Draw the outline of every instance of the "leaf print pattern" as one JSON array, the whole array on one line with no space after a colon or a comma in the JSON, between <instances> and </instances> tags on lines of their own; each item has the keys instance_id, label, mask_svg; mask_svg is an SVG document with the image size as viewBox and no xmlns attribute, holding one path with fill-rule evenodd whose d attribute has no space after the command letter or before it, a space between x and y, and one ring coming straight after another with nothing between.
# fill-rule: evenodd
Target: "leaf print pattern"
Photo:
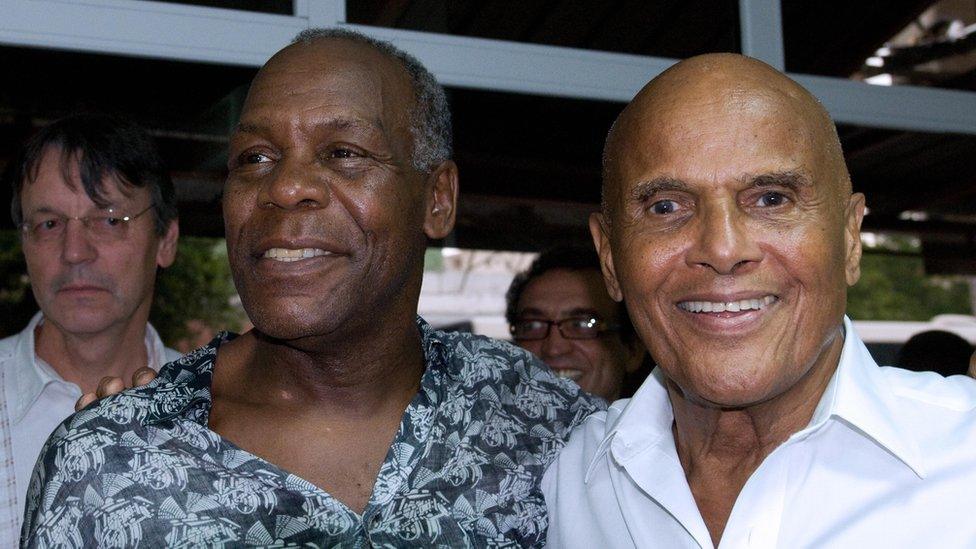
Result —
<instances>
[{"instance_id":1,"label":"leaf print pattern","mask_svg":"<svg viewBox=\"0 0 976 549\"><path fill-rule=\"evenodd\" d=\"M153 382L103 400L67 419L52 435L34 472L22 542L27 547L212 547L250 545L278 547L542 547L549 524L539 481L573 427L603 404L582 392L572 383L554 376L543 364L529 354L506 343L472 335L437 331L418 318L427 367L417 394L406 409L363 514L357 514L317 486L233 445L208 428L212 371L220 345L236 336L222 333L209 344L164 367Z\"/></svg>"}]
</instances>

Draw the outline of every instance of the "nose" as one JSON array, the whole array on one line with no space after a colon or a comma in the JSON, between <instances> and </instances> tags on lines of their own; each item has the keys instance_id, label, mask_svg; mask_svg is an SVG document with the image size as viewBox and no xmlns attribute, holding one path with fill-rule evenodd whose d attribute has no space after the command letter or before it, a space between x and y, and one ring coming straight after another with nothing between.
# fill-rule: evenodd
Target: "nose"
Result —
<instances>
[{"instance_id":1,"label":"nose","mask_svg":"<svg viewBox=\"0 0 976 549\"><path fill-rule=\"evenodd\" d=\"M750 230L749 220L732 199L720 202L704 205L701 211L694 242L687 256L689 265L710 268L718 274L725 275L736 274L759 262L763 256L762 251Z\"/></svg>"},{"instance_id":2,"label":"nose","mask_svg":"<svg viewBox=\"0 0 976 549\"><path fill-rule=\"evenodd\" d=\"M541 341L540 352L540 357L545 361L549 358L557 357L565 354L571 351L572 347L571 341L563 337L556 325L551 325L548 336Z\"/></svg>"},{"instance_id":3,"label":"nose","mask_svg":"<svg viewBox=\"0 0 976 549\"><path fill-rule=\"evenodd\" d=\"M322 173L315 165L301 162L296 159L286 159L281 162L273 173L271 178L262 189L259 199L261 204L289 210L293 209L325 207L329 200L329 186Z\"/></svg>"},{"instance_id":4,"label":"nose","mask_svg":"<svg viewBox=\"0 0 976 549\"><path fill-rule=\"evenodd\" d=\"M74 219L68 219L64 230L62 244L62 258L65 263L72 264L84 263L93 260L97 255L97 250L92 241L87 229L82 222Z\"/></svg>"}]
</instances>

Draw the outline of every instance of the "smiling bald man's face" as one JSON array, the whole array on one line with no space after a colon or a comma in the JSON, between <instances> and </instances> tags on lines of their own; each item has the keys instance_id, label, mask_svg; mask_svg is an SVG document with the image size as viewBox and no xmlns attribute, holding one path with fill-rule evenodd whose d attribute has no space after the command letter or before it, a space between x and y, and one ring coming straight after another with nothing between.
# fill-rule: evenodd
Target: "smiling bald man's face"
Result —
<instances>
[{"instance_id":1,"label":"smiling bald man's face","mask_svg":"<svg viewBox=\"0 0 976 549\"><path fill-rule=\"evenodd\" d=\"M712 55L687 60L651 82L623 112L608 140L605 173L605 213L591 219L591 228L604 265L609 290L618 299L624 299L637 330L669 379L690 399L708 406L737 407L754 405L783 394L813 369L834 367L843 340L841 329L847 286L857 281L860 252L859 229L863 211L863 195L851 195L849 179L831 121L808 92L768 66L740 56Z\"/></svg>"}]
</instances>

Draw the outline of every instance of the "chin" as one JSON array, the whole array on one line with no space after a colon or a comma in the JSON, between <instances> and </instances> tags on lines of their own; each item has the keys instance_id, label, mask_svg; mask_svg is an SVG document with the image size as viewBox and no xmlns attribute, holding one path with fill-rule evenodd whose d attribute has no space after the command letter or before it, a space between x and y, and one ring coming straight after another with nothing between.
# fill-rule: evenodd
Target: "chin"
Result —
<instances>
[{"instance_id":1,"label":"chin","mask_svg":"<svg viewBox=\"0 0 976 549\"><path fill-rule=\"evenodd\" d=\"M279 340L288 341L311 337L316 337L329 335L342 327L342 323L334 315L321 315L317 317L312 317L311 312L319 313L332 310L330 307L320 306L311 308L295 307L285 307L268 309L259 307L246 310L255 328L264 335Z\"/></svg>"},{"instance_id":2,"label":"chin","mask_svg":"<svg viewBox=\"0 0 976 549\"><path fill-rule=\"evenodd\" d=\"M774 380L769 379L771 372L753 368L735 368L727 363L721 364L699 365L699 370L692 372L687 372L679 378L672 378L685 396L689 400L710 408L742 408L761 403L774 397Z\"/></svg>"},{"instance_id":3,"label":"chin","mask_svg":"<svg viewBox=\"0 0 976 549\"><path fill-rule=\"evenodd\" d=\"M109 328L116 320L96 315L72 314L66 315L45 315L45 321L55 323L59 329L71 334L97 334Z\"/></svg>"}]
</instances>

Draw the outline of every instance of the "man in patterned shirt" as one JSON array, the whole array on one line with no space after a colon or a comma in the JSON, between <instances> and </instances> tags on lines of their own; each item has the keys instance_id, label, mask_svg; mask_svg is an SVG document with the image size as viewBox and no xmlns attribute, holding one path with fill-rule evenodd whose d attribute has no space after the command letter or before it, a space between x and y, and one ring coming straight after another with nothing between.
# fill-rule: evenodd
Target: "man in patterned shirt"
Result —
<instances>
[{"instance_id":1,"label":"man in patterned shirt","mask_svg":"<svg viewBox=\"0 0 976 549\"><path fill-rule=\"evenodd\" d=\"M572 383L559 379L528 353L491 339L437 332L416 316L426 240L446 237L454 223L458 174L450 155L450 122L443 91L419 62L388 45L347 31L311 30L274 56L255 77L231 143L223 207L229 257L239 294L256 329L237 337L227 334L163 369L153 383L105 399L70 418L51 436L33 477L22 543L28 546L186 546L232 544L346 546L540 546L544 541L548 519L539 479L572 428L599 406Z\"/></svg>"}]
</instances>

